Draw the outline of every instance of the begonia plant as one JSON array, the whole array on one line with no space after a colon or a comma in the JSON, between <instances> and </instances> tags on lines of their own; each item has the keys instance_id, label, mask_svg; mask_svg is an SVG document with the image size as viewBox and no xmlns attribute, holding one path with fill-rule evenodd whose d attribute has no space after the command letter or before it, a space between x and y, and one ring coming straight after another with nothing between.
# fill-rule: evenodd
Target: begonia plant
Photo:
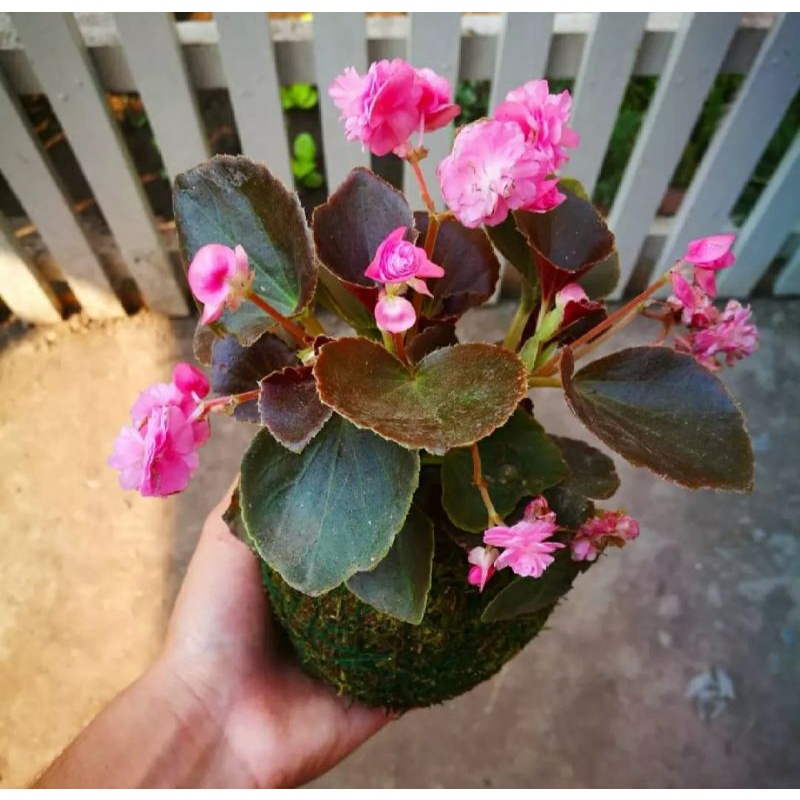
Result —
<instances>
[{"instance_id":1,"label":"begonia plant","mask_svg":"<svg viewBox=\"0 0 800 800\"><path fill-rule=\"evenodd\" d=\"M613 453L683 487L749 491L753 481L753 454L741 410L717 374L757 349L757 334L748 310L735 301L715 307L716 273L734 265L733 234L716 234L689 243L684 256L640 294L611 311L601 299L612 291L620 273L614 236L577 181L561 176L579 136L569 126L570 94L551 94L546 80L533 80L510 92L492 115L457 130L451 152L436 168L443 205L437 205L421 171L426 133L449 125L459 112L446 79L398 59L374 63L363 76L349 67L329 87L349 138L377 156L393 153L411 166L423 207L366 168L356 168L307 221L296 197L263 166L244 157L219 156L179 176L175 183L175 217L190 288L202 308L194 349L211 378L190 364L177 364L170 383L156 384L139 397L109 459L124 487L152 497L183 491L195 470L214 415L224 412L252 427L253 435L226 520L262 561L265 588L306 669L363 702L400 708L440 701L488 677L537 633L578 576L610 550L637 539L641 526L622 510L600 508L620 487L613 460L591 443L546 432L535 416L536 394L561 390L572 413ZM502 342L460 342L458 320L496 293L502 257L520 273L521 297ZM655 321L652 335L644 343L597 358L592 352L640 315Z\"/></svg>"}]
</instances>

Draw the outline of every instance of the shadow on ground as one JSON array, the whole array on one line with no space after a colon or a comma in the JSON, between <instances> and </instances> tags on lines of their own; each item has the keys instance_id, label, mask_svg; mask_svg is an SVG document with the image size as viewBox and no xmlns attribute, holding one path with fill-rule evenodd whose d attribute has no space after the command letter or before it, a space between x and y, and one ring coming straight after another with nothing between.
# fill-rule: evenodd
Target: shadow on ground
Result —
<instances>
[{"instance_id":1,"label":"shadow on ground","mask_svg":"<svg viewBox=\"0 0 800 800\"><path fill-rule=\"evenodd\" d=\"M763 337L760 352L725 376L745 408L757 454L756 492L750 496L685 491L617 461L624 485L614 503L643 520L642 538L583 577L552 618L552 626L490 682L441 707L408 713L314 785L325 787L793 786L800 780L795 744L800 740L800 526L797 391L800 369L800 303L765 301L754 304ZM168 376L174 359L191 357L191 325L142 316L109 324L85 326L74 320L47 331L30 331L0 353L0 786L20 785L35 775L113 694L137 676L157 651L170 608L205 514L229 484L251 433L246 426L220 419L191 488L180 497L157 502L121 492L104 458L139 389ZM541 389L534 394L538 416L552 432L580 432L557 393ZM497 338L512 309L503 306L471 314L462 333L473 339Z\"/></svg>"}]
</instances>

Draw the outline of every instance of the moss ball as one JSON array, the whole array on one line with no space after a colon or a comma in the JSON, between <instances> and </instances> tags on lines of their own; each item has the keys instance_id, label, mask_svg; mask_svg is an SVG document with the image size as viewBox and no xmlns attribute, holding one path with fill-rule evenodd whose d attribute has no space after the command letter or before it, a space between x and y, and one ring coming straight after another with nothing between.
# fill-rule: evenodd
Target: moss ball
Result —
<instances>
[{"instance_id":1,"label":"moss ball","mask_svg":"<svg viewBox=\"0 0 800 800\"><path fill-rule=\"evenodd\" d=\"M319 597L310 597L289 587L275 572L263 565L262 576L276 616L287 633L305 672L366 705L401 710L439 703L463 693L492 676L540 631L553 607L532 615L502 622L484 623L479 619L489 597L466 583L467 566L464 551L447 538L437 538L432 585L424 619L420 625L405 623L381 613L360 600L343 586Z\"/></svg>"}]
</instances>

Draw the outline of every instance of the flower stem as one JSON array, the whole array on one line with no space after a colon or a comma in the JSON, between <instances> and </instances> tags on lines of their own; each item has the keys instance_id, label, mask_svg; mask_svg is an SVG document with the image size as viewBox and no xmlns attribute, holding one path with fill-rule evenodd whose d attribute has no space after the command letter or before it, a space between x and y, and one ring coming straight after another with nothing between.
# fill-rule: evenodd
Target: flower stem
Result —
<instances>
[{"instance_id":1,"label":"flower stem","mask_svg":"<svg viewBox=\"0 0 800 800\"><path fill-rule=\"evenodd\" d=\"M312 337L308 336L304 330L273 308L251 290L246 295L247 299L252 302L280 324L284 329L301 347L305 347L312 341Z\"/></svg>"},{"instance_id":2,"label":"flower stem","mask_svg":"<svg viewBox=\"0 0 800 800\"><path fill-rule=\"evenodd\" d=\"M313 336L323 336L327 335L325 329L311 310L307 308L303 313L301 318L302 318L303 327Z\"/></svg>"},{"instance_id":3,"label":"flower stem","mask_svg":"<svg viewBox=\"0 0 800 800\"><path fill-rule=\"evenodd\" d=\"M405 348L404 341L404 333L394 333L393 338L396 350L397 355L403 362L408 363L408 360Z\"/></svg>"},{"instance_id":4,"label":"flower stem","mask_svg":"<svg viewBox=\"0 0 800 800\"><path fill-rule=\"evenodd\" d=\"M638 314L643 307L644 302L656 292L667 282L670 273L666 273L645 290L580 337L570 345L577 359L582 354L577 350L591 341L595 347L599 342L593 342L600 334L613 327L613 333L624 327ZM554 374L557 369L562 353L558 352L534 372L534 376L546 376ZM609 337L603 337L604 341ZM584 353L589 351L584 349Z\"/></svg>"},{"instance_id":5,"label":"flower stem","mask_svg":"<svg viewBox=\"0 0 800 800\"><path fill-rule=\"evenodd\" d=\"M471 450L473 465L473 483L480 493L487 512L490 525L502 525L503 521L496 511L491 500L486 482L483 476L480 456L477 443L471 444Z\"/></svg>"},{"instance_id":6,"label":"flower stem","mask_svg":"<svg viewBox=\"0 0 800 800\"><path fill-rule=\"evenodd\" d=\"M260 393L260 389L256 389L241 393L214 398L208 401L202 402L198 407L196 420L203 420L211 412L221 411L225 412L234 410L238 406L253 399L257 399Z\"/></svg>"},{"instance_id":7,"label":"flower stem","mask_svg":"<svg viewBox=\"0 0 800 800\"><path fill-rule=\"evenodd\" d=\"M521 291L519 303L503 340L503 347L513 351L517 350L519 346L523 331L526 325L535 301L535 291L524 284Z\"/></svg>"},{"instance_id":8,"label":"flower stem","mask_svg":"<svg viewBox=\"0 0 800 800\"><path fill-rule=\"evenodd\" d=\"M562 386L561 381L555 377L533 377L533 376L528 379L529 388L561 388Z\"/></svg>"},{"instance_id":9,"label":"flower stem","mask_svg":"<svg viewBox=\"0 0 800 800\"><path fill-rule=\"evenodd\" d=\"M419 165L420 159L420 154L416 151L412 151L405 157L412 169L418 184L420 191L421 197L425 206L431 215L436 215L436 208L429 192L425 178Z\"/></svg>"}]
</instances>

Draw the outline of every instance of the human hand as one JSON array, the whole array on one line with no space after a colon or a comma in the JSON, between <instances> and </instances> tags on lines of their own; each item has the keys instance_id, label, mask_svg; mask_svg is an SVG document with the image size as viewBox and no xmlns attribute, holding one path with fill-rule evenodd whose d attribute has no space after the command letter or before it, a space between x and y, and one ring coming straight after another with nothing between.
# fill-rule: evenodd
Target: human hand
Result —
<instances>
[{"instance_id":1,"label":"human hand","mask_svg":"<svg viewBox=\"0 0 800 800\"><path fill-rule=\"evenodd\" d=\"M197 777L216 786L238 785L288 787L303 784L331 768L387 723L390 717L383 709L369 709L337 695L332 689L307 677L279 646L261 582L259 564L253 553L232 535L221 517L228 504L228 495L207 518L172 615L164 651L155 669L164 671L186 689L189 702L198 704L207 725L217 728L219 749L209 755L209 774ZM189 710L188 717L197 719L197 708Z\"/></svg>"}]
</instances>

